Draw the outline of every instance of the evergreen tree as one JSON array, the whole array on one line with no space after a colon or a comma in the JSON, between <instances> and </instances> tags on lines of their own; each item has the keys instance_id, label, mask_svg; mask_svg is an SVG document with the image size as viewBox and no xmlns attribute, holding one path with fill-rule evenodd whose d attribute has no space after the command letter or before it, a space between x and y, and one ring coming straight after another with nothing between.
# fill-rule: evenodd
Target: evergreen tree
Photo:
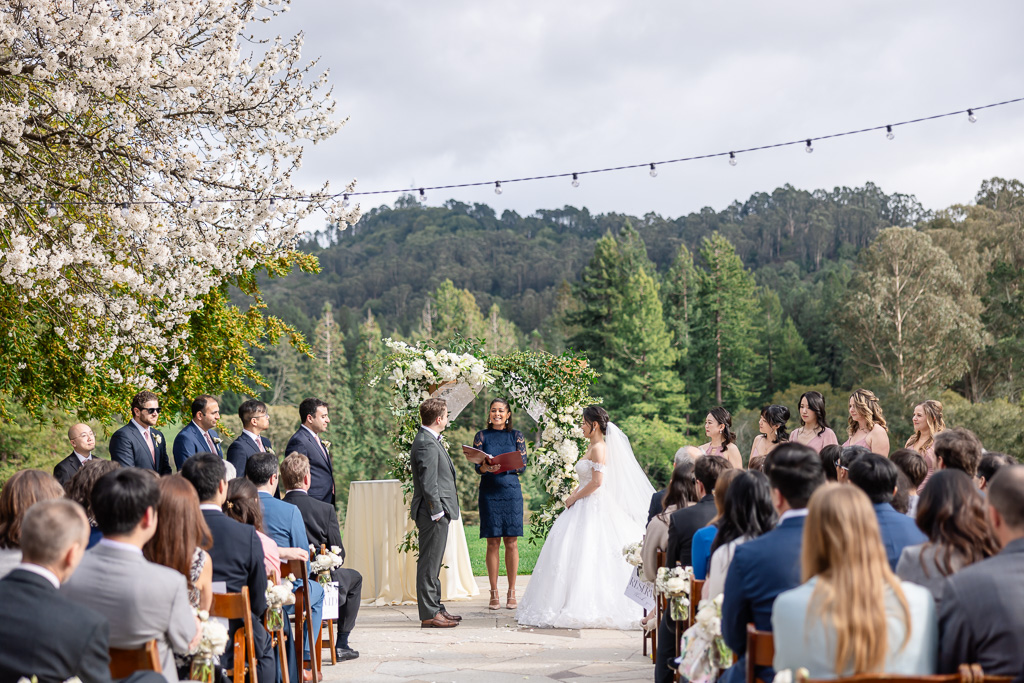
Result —
<instances>
[{"instance_id":1,"label":"evergreen tree","mask_svg":"<svg viewBox=\"0 0 1024 683\"><path fill-rule=\"evenodd\" d=\"M698 315L696 330L697 365L703 372L704 401L724 406L733 411L748 405L750 400L760 393L757 380L759 360L754 352L758 338L756 286L752 274L745 269L732 244L720 234L716 232L703 239L700 255L707 269L700 274L700 285L697 305Z\"/></svg>"},{"instance_id":2,"label":"evergreen tree","mask_svg":"<svg viewBox=\"0 0 1024 683\"><path fill-rule=\"evenodd\" d=\"M672 264L666 275L662 289L666 327L672 335L672 343L677 352L676 370L678 374L683 380L689 396L697 384L695 380L694 366L691 361L694 340L693 333L697 297L699 286L699 275L694 265L692 254L685 245L681 245Z\"/></svg>"},{"instance_id":3,"label":"evergreen tree","mask_svg":"<svg viewBox=\"0 0 1024 683\"><path fill-rule=\"evenodd\" d=\"M492 355L502 355L518 348L518 331L515 325L501 316L498 304L494 303L491 307L486 321L484 334L485 342L485 350Z\"/></svg>"},{"instance_id":4,"label":"evergreen tree","mask_svg":"<svg viewBox=\"0 0 1024 683\"><path fill-rule=\"evenodd\" d=\"M769 288L762 288L760 298L762 325L761 355L763 359L764 379L764 391L761 396L762 402L767 402L776 392L787 389L792 384L809 385L819 383L821 374L791 318L784 313L778 294Z\"/></svg>"},{"instance_id":5,"label":"evergreen tree","mask_svg":"<svg viewBox=\"0 0 1024 683\"><path fill-rule=\"evenodd\" d=\"M359 429L351 435L345 449L345 471L351 480L380 479L386 474L388 457L392 454L390 431L394 425L394 419L391 413L389 387L382 381L370 387L370 381L379 369L386 350L383 344L381 330L371 310L358 328L358 338L353 358L351 393L355 400L352 405L352 422Z\"/></svg>"},{"instance_id":6,"label":"evergreen tree","mask_svg":"<svg viewBox=\"0 0 1024 683\"><path fill-rule=\"evenodd\" d=\"M486 325L473 294L468 290L456 288L451 280L445 279L428 298L424 311L424 322L420 332L424 338L442 341L449 339L457 334L470 338L482 338L486 336Z\"/></svg>"},{"instance_id":7,"label":"evergreen tree","mask_svg":"<svg viewBox=\"0 0 1024 683\"><path fill-rule=\"evenodd\" d=\"M314 329L311 347L313 357L306 360L308 389L308 395L314 396L327 402L332 423L330 433L337 441L348 444L354 431L352 416L352 395L350 389L350 378L343 334L334 316L330 302L325 302L319 319ZM341 450L335 450L335 456L339 454ZM347 482L343 488L347 491Z\"/></svg>"}]
</instances>

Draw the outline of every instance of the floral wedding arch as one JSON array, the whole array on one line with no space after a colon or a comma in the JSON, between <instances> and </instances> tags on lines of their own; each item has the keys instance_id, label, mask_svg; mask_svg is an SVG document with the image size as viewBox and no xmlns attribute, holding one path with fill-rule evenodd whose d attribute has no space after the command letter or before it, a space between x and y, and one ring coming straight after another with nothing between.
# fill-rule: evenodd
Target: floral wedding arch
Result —
<instances>
[{"instance_id":1,"label":"floral wedding arch","mask_svg":"<svg viewBox=\"0 0 1024 683\"><path fill-rule=\"evenodd\" d=\"M539 472L549 497L531 521L531 540L542 540L564 506L564 502L578 483L574 465L585 450L586 442L579 424L583 407L595 401L588 391L596 376L585 359L570 353L559 356L533 351L519 351L506 355L485 355L474 340L456 338L447 344L452 350L438 349L424 342L414 345L390 339L384 341L391 351L384 361L384 368L373 382L387 381L393 390L391 408L397 422L391 438L396 452L390 463L392 476L402 481L404 490L411 491L412 476L409 452L419 426L419 404L429 397L442 397L448 403L450 419L455 418L486 386L509 401L513 408L523 410L537 422L538 438L529 446L530 466ZM445 442L453 458L462 457L459 452ZM414 547L408 537L403 548Z\"/></svg>"}]
</instances>

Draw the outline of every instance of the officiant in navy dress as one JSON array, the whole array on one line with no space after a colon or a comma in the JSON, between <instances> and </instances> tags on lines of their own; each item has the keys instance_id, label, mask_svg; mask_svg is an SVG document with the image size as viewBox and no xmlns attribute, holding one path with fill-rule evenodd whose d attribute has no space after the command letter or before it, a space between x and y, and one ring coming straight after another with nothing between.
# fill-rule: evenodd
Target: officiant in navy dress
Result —
<instances>
[{"instance_id":1,"label":"officiant in navy dress","mask_svg":"<svg viewBox=\"0 0 1024 683\"><path fill-rule=\"evenodd\" d=\"M497 398L490 403L487 429L477 432L473 446L493 456L516 451L522 454L523 468L499 473L500 465L476 465L475 469L481 476L479 491L480 537L487 539L486 562L490 587L489 609L496 610L500 608L498 593L499 551L503 541L505 549L505 562L508 584L507 609L515 609L517 605L515 586L519 558L517 540L523 533L523 499L519 478L527 463L526 443L522 432L512 429L511 408L505 399Z\"/></svg>"}]
</instances>

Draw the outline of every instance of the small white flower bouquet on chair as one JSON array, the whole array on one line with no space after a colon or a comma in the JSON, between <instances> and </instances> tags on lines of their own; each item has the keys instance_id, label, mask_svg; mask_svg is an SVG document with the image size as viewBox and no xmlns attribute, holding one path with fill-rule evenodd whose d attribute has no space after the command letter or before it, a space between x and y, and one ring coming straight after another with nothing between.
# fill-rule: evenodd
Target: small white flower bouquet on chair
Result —
<instances>
[{"instance_id":1,"label":"small white flower bouquet on chair","mask_svg":"<svg viewBox=\"0 0 1024 683\"><path fill-rule=\"evenodd\" d=\"M643 578L642 570L643 562L641 553L642 547L642 542L632 542L623 547L622 553L624 558L627 563L635 567L638 575Z\"/></svg>"},{"instance_id":2,"label":"small white flower bouquet on chair","mask_svg":"<svg viewBox=\"0 0 1024 683\"><path fill-rule=\"evenodd\" d=\"M210 620L208 611L200 610L197 615L201 623L201 637L193 657L190 669L190 679L194 681L213 682L215 659L223 654L229 641L229 635L226 627L219 620Z\"/></svg>"},{"instance_id":3,"label":"small white flower bouquet on chair","mask_svg":"<svg viewBox=\"0 0 1024 683\"><path fill-rule=\"evenodd\" d=\"M341 550L339 546L333 546L324 553L317 553L315 547L311 545L310 548L311 554L314 558L310 565L310 572L316 574L318 582L325 585L332 581L331 575L331 571L342 566L344 562L340 556Z\"/></svg>"},{"instance_id":4,"label":"small white flower bouquet on chair","mask_svg":"<svg viewBox=\"0 0 1024 683\"><path fill-rule=\"evenodd\" d=\"M284 615L283 606L294 604L295 598L293 591L294 574L290 574L277 585L268 585L266 590L267 610L266 628L272 631L280 630L283 626Z\"/></svg>"},{"instance_id":5,"label":"small white flower bouquet on chair","mask_svg":"<svg viewBox=\"0 0 1024 683\"><path fill-rule=\"evenodd\" d=\"M693 626L687 629L682 636L681 650L682 654L678 668L679 673L693 683L711 683L717 679L720 672L732 664L733 653L724 642L721 630L721 607L724 595L719 594L715 599L700 601Z\"/></svg>"},{"instance_id":6,"label":"small white flower bouquet on chair","mask_svg":"<svg viewBox=\"0 0 1024 683\"><path fill-rule=\"evenodd\" d=\"M655 583L655 589L658 594L665 596L669 600L670 616L674 621L685 621L689 618L690 598L689 594L692 576L692 567L678 567L659 567Z\"/></svg>"}]
</instances>

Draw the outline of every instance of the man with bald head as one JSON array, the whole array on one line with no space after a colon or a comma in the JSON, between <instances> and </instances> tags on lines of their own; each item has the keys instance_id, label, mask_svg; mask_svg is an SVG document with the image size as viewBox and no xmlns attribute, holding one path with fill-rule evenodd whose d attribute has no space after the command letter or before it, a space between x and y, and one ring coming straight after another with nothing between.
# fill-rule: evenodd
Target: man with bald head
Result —
<instances>
[{"instance_id":1,"label":"man with bald head","mask_svg":"<svg viewBox=\"0 0 1024 683\"><path fill-rule=\"evenodd\" d=\"M979 663L986 675L1018 676L1022 673L1021 654L1024 650L1024 465L1013 465L998 469L989 485L987 499L990 525L1002 549L999 554L971 565L950 576L946 582L939 613L940 644L939 673L951 673L957 671L961 663Z\"/></svg>"},{"instance_id":2,"label":"man with bald head","mask_svg":"<svg viewBox=\"0 0 1024 683\"><path fill-rule=\"evenodd\" d=\"M674 458L673 469L687 462L694 462L704 454L699 448L692 446L683 446L676 451ZM652 494L652 496L649 507L647 523L649 524L655 515L660 514L663 510L663 500L666 490L664 488Z\"/></svg>"},{"instance_id":3,"label":"man with bald head","mask_svg":"<svg viewBox=\"0 0 1024 683\"><path fill-rule=\"evenodd\" d=\"M87 424L80 423L72 426L68 432L68 438L73 448L72 453L62 460L54 467L53 476L59 481L62 486L66 485L85 462L93 459L92 452L96 443L94 432Z\"/></svg>"}]
</instances>

